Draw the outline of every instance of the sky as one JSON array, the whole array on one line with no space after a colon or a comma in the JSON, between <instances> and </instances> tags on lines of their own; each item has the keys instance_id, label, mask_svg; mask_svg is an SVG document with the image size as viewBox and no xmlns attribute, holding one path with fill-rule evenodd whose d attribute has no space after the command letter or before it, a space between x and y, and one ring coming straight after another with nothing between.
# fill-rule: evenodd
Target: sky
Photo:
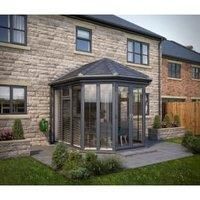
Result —
<instances>
[{"instance_id":1,"label":"sky","mask_svg":"<svg viewBox=\"0 0 200 200\"><path fill-rule=\"evenodd\" d=\"M198 52L200 52L200 15L120 15L118 16L136 24L165 37L169 40L172 40L177 42L183 45L192 45L194 50Z\"/></svg>"}]
</instances>

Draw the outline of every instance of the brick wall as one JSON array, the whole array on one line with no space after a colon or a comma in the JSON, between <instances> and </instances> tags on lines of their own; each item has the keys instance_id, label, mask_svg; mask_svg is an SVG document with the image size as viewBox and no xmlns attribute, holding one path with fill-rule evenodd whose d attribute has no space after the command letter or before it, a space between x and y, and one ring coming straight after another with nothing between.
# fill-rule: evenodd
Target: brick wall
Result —
<instances>
[{"instance_id":1,"label":"brick wall","mask_svg":"<svg viewBox=\"0 0 200 200\"><path fill-rule=\"evenodd\" d=\"M182 97L186 97L186 101L191 101L191 98L194 97L199 97L200 99L200 81L198 80L193 80L192 77L192 71L191 64L184 62L177 62L181 64L181 76L180 80L178 79L172 79L168 77L168 62L176 62L178 61L169 60L165 58L163 58L162 61L162 71L161 75L162 81L162 87L161 91L162 96L169 96Z\"/></svg>"},{"instance_id":2,"label":"brick wall","mask_svg":"<svg viewBox=\"0 0 200 200\"><path fill-rule=\"evenodd\" d=\"M27 46L31 48L28 50L4 47L0 46L0 84L23 85L27 86L27 108L28 114L21 116L0 116L0 128L9 127L13 125L13 120L17 117L22 119L24 129L26 138L30 138L32 144L41 144L46 142L45 138L39 130L38 123L43 117L49 120L50 104L50 89L48 83L58 77L84 64L106 57L114 60L149 75L153 80L150 86L147 87L147 92L150 93L150 114L147 120L148 125L151 125L153 116L158 113L158 41L144 37L109 28L83 21L62 16L40 16L32 15L27 17L28 23L28 31ZM150 45L150 65L146 67L138 65L131 65L126 62L127 42L127 38L133 39L149 43ZM92 54L82 54L75 51L75 26L80 26L92 29Z\"/></svg>"}]
</instances>

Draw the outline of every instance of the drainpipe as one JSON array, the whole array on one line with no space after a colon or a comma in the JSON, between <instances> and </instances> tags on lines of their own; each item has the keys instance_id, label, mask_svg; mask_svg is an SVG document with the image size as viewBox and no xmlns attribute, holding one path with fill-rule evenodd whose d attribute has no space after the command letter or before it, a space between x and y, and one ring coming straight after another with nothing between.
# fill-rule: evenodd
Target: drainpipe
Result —
<instances>
[{"instance_id":1,"label":"drainpipe","mask_svg":"<svg viewBox=\"0 0 200 200\"><path fill-rule=\"evenodd\" d=\"M159 40L158 56L159 54L158 61L158 100L159 104L158 111L160 118L161 116L162 111L161 108L161 66L162 62L161 64L162 54L162 50L161 43L163 40L163 38L160 42Z\"/></svg>"}]
</instances>

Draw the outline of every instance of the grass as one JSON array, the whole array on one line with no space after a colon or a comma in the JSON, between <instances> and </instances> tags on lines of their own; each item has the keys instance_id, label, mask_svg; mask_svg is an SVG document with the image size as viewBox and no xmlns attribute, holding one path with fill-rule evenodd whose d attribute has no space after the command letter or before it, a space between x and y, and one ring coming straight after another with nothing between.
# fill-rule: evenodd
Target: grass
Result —
<instances>
[{"instance_id":1,"label":"grass","mask_svg":"<svg viewBox=\"0 0 200 200\"><path fill-rule=\"evenodd\" d=\"M182 142L183 137L174 137L176 138L171 138L166 140L167 142L178 143L176 144L181 144Z\"/></svg>"},{"instance_id":2,"label":"grass","mask_svg":"<svg viewBox=\"0 0 200 200\"><path fill-rule=\"evenodd\" d=\"M67 185L71 184L92 185L140 185L144 184L149 185L169 185L173 184L180 185L193 185L200 184L200 155L195 155L190 157L161 163L135 169L127 169L120 172L102 176L94 177L87 180L81 181L72 181L65 178L61 175L50 168L29 157L10 159L0 161L0 184L23 184L21 185L29 184L33 185L35 184L39 185L46 184Z\"/></svg>"}]
</instances>

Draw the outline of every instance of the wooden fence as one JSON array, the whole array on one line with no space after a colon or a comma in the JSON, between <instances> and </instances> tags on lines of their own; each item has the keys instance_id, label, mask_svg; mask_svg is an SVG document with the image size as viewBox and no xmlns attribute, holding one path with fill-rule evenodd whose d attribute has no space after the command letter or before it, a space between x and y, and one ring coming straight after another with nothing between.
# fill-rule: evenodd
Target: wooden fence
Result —
<instances>
[{"instance_id":1,"label":"wooden fence","mask_svg":"<svg viewBox=\"0 0 200 200\"><path fill-rule=\"evenodd\" d=\"M165 113L175 115L179 115L181 122L181 126L185 127L188 130L192 131L192 133L196 135L200 135L200 102L167 102L169 103L165 103L164 108L165 106Z\"/></svg>"}]
</instances>

